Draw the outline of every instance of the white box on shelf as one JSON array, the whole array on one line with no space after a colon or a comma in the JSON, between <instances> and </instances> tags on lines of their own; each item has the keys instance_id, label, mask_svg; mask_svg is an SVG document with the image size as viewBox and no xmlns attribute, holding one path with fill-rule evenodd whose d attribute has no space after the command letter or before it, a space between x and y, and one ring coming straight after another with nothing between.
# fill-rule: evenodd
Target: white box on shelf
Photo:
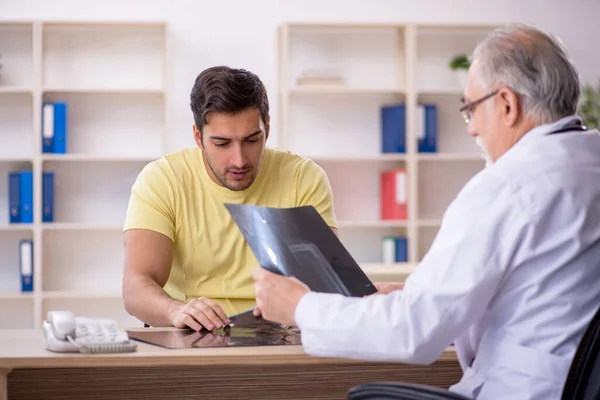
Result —
<instances>
[{"instance_id":1,"label":"white box on shelf","mask_svg":"<svg viewBox=\"0 0 600 400\"><path fill-rule=\"evenodd\" d=\"M397 65L398 49L402 47L404 42L403 31L401 27L382 26L350 26L341 24L337 26L305 27L290 25L287 40L290 60L289 79L285 84L289 88L296 86L297 79L303 76L306 71L317 70L338 70L346 88L400 88L403 81L398 75L398 71L403 72L402 65Z\"/></svg>"}]
</instances>

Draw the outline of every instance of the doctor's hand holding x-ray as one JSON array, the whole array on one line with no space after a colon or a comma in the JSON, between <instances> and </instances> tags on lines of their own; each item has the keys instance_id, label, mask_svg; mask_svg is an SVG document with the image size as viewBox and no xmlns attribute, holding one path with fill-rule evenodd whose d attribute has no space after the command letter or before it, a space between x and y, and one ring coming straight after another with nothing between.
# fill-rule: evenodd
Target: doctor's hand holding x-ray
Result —
<instances>
[{"instance_id":1,"label":"doctor's hand holding x-ray","mask_svg":"<svg viewBox=\"0 0 600 400\"><path fill-rule=\"evenodd\" d=\"M259 269L254 272L257 305L265 319L299 326L304 350L312 355L425 364L434 362L449 343L454 343L464 377L449 389L475 399L559 399L575 352L585 329L600 305L600 136L597 130L585 129L576 114L580 93L578 73L558 40L532 27L515 25L494 31L475 50L460 112L470 134L485 150L486 167L473 177L462 189L446 211L438 233L427 254L401 288L382 287L382 293L357 299L336 294L311 292L303 283Z\"/></svg>"}]
</instances>

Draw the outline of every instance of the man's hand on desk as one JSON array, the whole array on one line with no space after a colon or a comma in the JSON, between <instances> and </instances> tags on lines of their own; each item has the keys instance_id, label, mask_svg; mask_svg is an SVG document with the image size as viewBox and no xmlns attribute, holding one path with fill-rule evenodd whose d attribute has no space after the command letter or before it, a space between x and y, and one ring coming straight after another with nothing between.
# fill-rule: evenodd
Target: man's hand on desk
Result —
<instances>
[{"instance_id":1,"label":"man's hand on desk","mask_svg":"<svg viewBox=\"0 0 600 400\"><path fill-rule=\"evenodd\" d=\"M255 280L256 303L255 316L257 312L266 320L279 323L286 326L296 326L295 315L296 308L301 299L306 293L310 291L306 285L295 278L290 278L275 274L262 268L258 268L253 271L252 275Z\"/></svg>"},{"instance_id":2,"label":"man's hand on desk","mask_svg":"<svg viewBox=\"0 0 600 400\"><path fill-rule=\"evenodd\" d=\"M380 294L387 294L393 291L398 290L402 290L404 287L404 283L402 282L389 283L387 282L379 282L374 284L377 290L377 292L373 294L375 295Z\"/></svg>"},{"instance_id":3,"label":"man's hand on desk","mask_svg":"<svg viewBox=\"0 0 600 400\"><path fill-rule=\"evenodd\" d=\"M199 332L203 327L211 331L229 324L230 322L226 314L220 306L214 301L204 297L193 299L186 303L177 305L171 310L169 314L171 322L176 328L184 328L189 327Z\"/></svg>"}]
</instances>

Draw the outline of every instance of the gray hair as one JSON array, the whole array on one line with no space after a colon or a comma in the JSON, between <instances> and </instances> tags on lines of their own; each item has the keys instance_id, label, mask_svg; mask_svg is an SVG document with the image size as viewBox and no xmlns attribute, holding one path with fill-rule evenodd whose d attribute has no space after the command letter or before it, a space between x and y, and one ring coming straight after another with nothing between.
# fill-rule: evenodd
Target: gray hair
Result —
<instances>
[{"instance_id":1,"label":"gray hair","mask_svg":"<svg viewBox=\"0 0 600 400\"><path fill-rule=\"evenodd\" d=\"M559 39L545 32L524 24L514 24L492 31L486 39L477 46L472 56L473 62L476 66L475 74L486 91L499 84L505 85L518 94L522 104L522 111L533 118L536 124L549 123L576 113L580 94L580 83L578 74Z\"/></svg>"}]
</instances>

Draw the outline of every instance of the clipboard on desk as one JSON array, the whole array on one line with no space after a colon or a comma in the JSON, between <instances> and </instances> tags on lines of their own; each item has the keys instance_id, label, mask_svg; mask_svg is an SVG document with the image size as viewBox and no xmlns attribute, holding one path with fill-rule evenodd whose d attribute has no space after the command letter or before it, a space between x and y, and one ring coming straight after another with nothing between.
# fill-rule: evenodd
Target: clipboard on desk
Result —
<instances>
[{"instance_id":1,"label":"clipboard on desk","mask_svg":"<svg viewBox=\"0 0 600 400\"><path fill-rule=\"evenodd\" d=\"M336 293L352 297L360 297L375 293L377 289L313 206L307 206L288 208L275 208L246 204L229 204L225 205L261 266L268 270L281 275L295 277L307 285L312 291L330 293Z\"/></svg>"}]
</instances>

